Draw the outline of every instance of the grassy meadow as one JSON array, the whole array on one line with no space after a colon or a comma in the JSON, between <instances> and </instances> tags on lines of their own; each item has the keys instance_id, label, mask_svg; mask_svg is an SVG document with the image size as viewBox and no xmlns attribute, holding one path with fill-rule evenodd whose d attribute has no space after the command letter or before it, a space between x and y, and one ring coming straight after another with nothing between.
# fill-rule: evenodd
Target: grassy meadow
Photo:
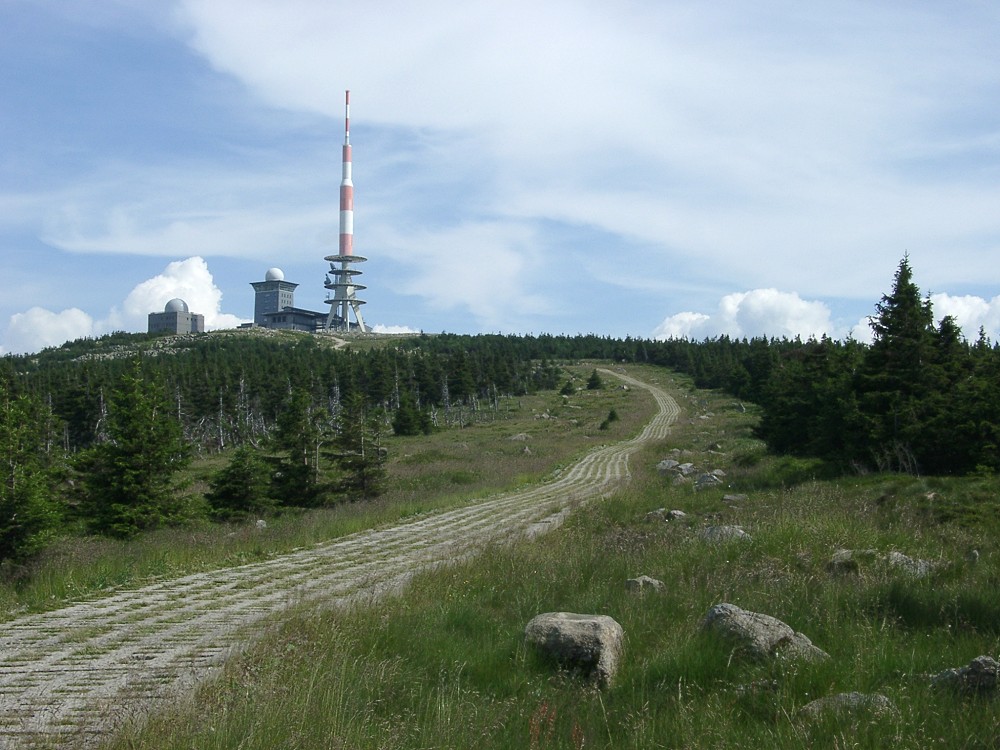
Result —
<instances>
[{"instance_id":1,"label":"grassy meadow","mask_svg":"<svg viewBox=\"0 0 1000 750\"><path fill-rule=\"evenodd\" d=\"M572 397L550 392L500 400L498 409L466 414L464 427L443 429L428 436L383 438L388 451L386 491L378 500L360 503L345 502L309 511L290 511L266 519L267 529L257 529L253 523L231 524L194 523L184 527L163 529L126 540L103 537L70 537L60 540L28 564L17 569L0 569L0 622L28 612L40 611L164 578L256 561L422 513L462 504L491 493L542 480L594 446L631 436L645 423L655 406L644 391L622 390L609 376L604 390L584 389L594 365L566 366L564 375L580 389ZM184 503L203 504L211 476L230 460L226 453L197 458L179 480ZM600 428L613 408L621 417Z\"/></svg>"},{"instance_id":2,"label":"grassy meadow","mask_svg":"<svg viewBox=\"0 0 1000 750\"><path fill-rule=\"evenodd\" d=\"M577 511L562 527L544 537L497 546L470 561L418 575L401 596L346 610L307 606L273 624L266 636L229 663L216 679L139 727L127 727L108 748L558 748L989 748L1000 744L1000 703L996 698L960 695L930 687L929 675L1000 650L999 484L992 476L952 479L867 475L828 481L815 463L770 457L750 432L756 416L728 397L690 390L668 373L647 369L641 374L670 385L684 412L671 437L631 458L633 481L626 489ZM550 408L550 419L532 418L507 431L487 424L478 443L477 427L416 441L394 459L395 495L380 520L392 520L391 502L429 511L436 497L457 498L539 478L593 444L632 435L652 408L639 394L610 389L520 408ZM551 610L606 614L618 620L627 635L624 657L615 683L601 692L554 667L523 646L523 627L534 615ZM697 628L709 607L723 601L782 619L832 656L826 663L744 663ZM884 566L863 564L855 574L833 576L826 568L832 554L840 548L896 551L939 564L922 580ZM896 711L885 715L827 716L815 722L802 719L798 709L816 698L847 691L880 692L892 700ZM657 462L671 456L726 473L724 486L698 492L655 471ZM754 540L709 546L697 539L697 529L721 523L742 525ZM625 592L624 581L644 573L666 582L666 592L639 596ZM660 507L687 512L678 522L648 521L645 514ZM622 418L606 432L594 429L612 405ZM514 473L499 481L485 464L508 463ZM537 429L528 441L509 441L510 435ZM746 494L746 500L723 501L725 494ZM564 415L578 405L576 426ZM501 463L488 451L509 452Z\"/></svg>"}]
</instances>

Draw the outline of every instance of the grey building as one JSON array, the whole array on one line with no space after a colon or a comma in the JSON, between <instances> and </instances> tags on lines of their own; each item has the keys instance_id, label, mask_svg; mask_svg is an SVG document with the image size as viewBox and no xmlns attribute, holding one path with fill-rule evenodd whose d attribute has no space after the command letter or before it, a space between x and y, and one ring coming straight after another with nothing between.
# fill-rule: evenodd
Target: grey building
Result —
<instances>
[{"instance_id":1,"label":"grey building","mask_svg":"<svg viewBox=\"0 0 1000 750\"><path fill-rule=\"evenodd\" d=\"M176 334L187 333L201 333L205 331L204 315L191 313L186 302L178 298L168 301L162 313L149 313L148 318L148 333L155 333L167 332Z\"/></svg>"},{"instance_id":2,"label":"grey building","mask_svg":"<svg viewBox=\"0 0 1000 750\"><path fill-rule=\"evenodd\" d=\"M268 316L278 313L294 306L294 291L298 284L285 281L283 272L278 268L271 268L266 272L264 281L256 282L250 282L255 291L254 325L265 327L274 327L269 325Z\"/></svg>"}]
</instances>

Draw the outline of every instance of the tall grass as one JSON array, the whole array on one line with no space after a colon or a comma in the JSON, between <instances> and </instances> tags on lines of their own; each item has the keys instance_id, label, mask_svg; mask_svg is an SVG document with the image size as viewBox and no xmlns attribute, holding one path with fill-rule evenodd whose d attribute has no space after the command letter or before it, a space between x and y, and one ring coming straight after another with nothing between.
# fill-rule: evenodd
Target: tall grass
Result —
<instances>
[{"instance_id":1,"label":"tall grass","mask_svg":"<svg viewBox=\"0 0 1000 750\"><path fill-rule=\"evenodd\" d=\"M994 526L944 520L921 508L925 479L879 477L781 487L753 476L753 467L735 465L748 448L751 419L708 393L683 400L690 410L669 440L632 459L634 482L615 496L583 508L565 526L538 540L494 547L470 562L418 575L401 597L344 611L308 606L281 622L187 703L125 732L109 748L686 748L785 747L857 748L995 747L1000 706L996 699L972 698L932 689L927 675L1000 649L995 590L1000 570ZM523 625L539 612L560 610L611 615L622 624L628 641L620 672L611 688L598 692L523 647ZM774 615L807 635L832 658L817 664L741 662L697 627L709 607L722 601ZM838 547L903 552L943 563L929 579L914 579L875 563L850 576L832 576L825 564ZM798 710L814 698L847 691L882 692L897 706L892 714L802 720ZM674 447L705 468L723 468L732 487L700 492L657 475L652 467ZM754 541L707 546L695 537L698 527L736 522L750 531ZM637 597L624 591L625 578L649 573L667 583L665 593ZM958 505L975 501L963 482L934 481L937 492ZM645 513L659 506L685 510L689 516L673 523L647 523ZM966 548L975 545L981 556L975 565L963 562ZM748 500L722 503L722 494L747 491ZM768 456L755 463L768 472Z\"/></svg>"},{"instance_id":2,"label":"tall grass","mask_svg":"<svg viewBox=\"0 0 1000 750\"><path fill-rule=\"evenodd\" d=\"M447 428L428 436L386 438L389 453L387 490L381 498L366 502L344 502L329 508L291 511L267 520L266 530L251 524L211 524L206 521L184 528L163 529L128 540L93 537L68 537L56 543L28 564L15 569L0 567L0 621L20 614L60 606L68 601L100 595L117 588L142 584L151 580L256 561L418 514L464 504L472 499L541 480L596 445L634 435L653 411L652 401L644 391L616 389L610 377L605 390L580 392L568 399L551 391L518 398L490 417L461 428ZM195 462L183 479L194 505L202 501L211 474L226 464L227 456L214 455ZM593 366L585 364L564 368L583 385ZM611 408L625 415L604 431L599 428Z\"/></svg>"}]
</instances>

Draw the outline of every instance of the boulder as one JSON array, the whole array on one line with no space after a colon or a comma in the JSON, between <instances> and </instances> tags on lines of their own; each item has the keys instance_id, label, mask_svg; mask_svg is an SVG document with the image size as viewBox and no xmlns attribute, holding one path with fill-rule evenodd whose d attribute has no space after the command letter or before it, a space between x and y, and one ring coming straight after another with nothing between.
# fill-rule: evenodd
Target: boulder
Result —
<instances>
[{"instance_id":1,"label":"boulder","mask_svg":"<svg viewBox=\"0 0 1000 750\"><path fill-rule=\"evenodd\" d=\"M701 540L710 543L720 543L738 540L743 541L752 541L752 537L740 526L722 525L718 526L710 526L701 530L698 535Z\"/></svg>"},{"instance_id":2,"label":"boulder","mask_svg":"<svg viewBox=\"0 0 1000 750\"><path fill-rule=\"evenodd\" d=\"M673 521L683 519L687 514L683 511L675 509L667 512L666 511L665 518L666 521Z\"/></svg>"},{"instance_id":3,"label":"boulder","mask_svg":"<svg viewBox=\"0 0 1000 750\"><path fill-rule=\"evenodd\" d=\"M666 520L666 508L660 508L653 511L648 512L645 517L645 522L661 522Z\"/></svg>"},{"instance_id":4,"label":"boulder","mask_svg":"<svg viewBox=\"0 0 1000 750\"><path fill-rule=\"evenodd\" d=\"M808 703L799 710L799 716L808 719L816 719L825 714L834 713L840 716L853 718L863 715L875 717L895 713L897 709L890 699L880 693L868 694L857 692L847 692L824 697Z\"/></svg>"},{"instance_id":5,"label":"boulder","mask_svg":"<svg viewBox=\"0 0 1000 750\"><path fill-rule=\"evenodd\" d=\"M695 491L716 487L722 484L722 479L715 475L710 473L700 474L695 482Z\"/></svg>"},{"instance_id":6,"label":"boulder","mask_svg":"<svg viewBox=\"0 0 1000 750\"><path fill-rule=\"evenodd\" d=\"M827 571L834 575L851 575L859 573L862 562L870 562L877 559L878 555L877 550L860 550L838 549L833 554L826 564Z\"/></svg>"},{"instance_id":7,"label":"boulder","mask_svg":"<svg viewBox=\"0 0 1000 750\"><path fill-rule=\"evenodd\" d=\"M664 459L657 464L656 468L659 473L666 473L671 471L680 465L680 462L673 459Z\"/></svg>"},{"instance_id":8,"label":"boulder","mask_svg":"<svg viewBox=\"0 0 1000 750\"><path fill-rule=\"evenodd\" d=\"M904 554L892 550L885 558L889 567L915 578L922 578L927 576L935 570L937 566L932 562L927 560L912 558Z\"/></svg>"},{"instance_id":9,"label":"boulder","mask_svg":"<svg viewBox=\"0 0 1000 750\"><path fill-rule=\"evenodd\" d=\"M947 669L931 677L931 683L933 687L949 688L966 693L996 693L998 689L998 676L1000 676L1000 662L988 655L982 655L972 660L966 667Z\"/></svg>"},{"instance_id":10,"label":"boulder","mask_svg":"<svg viewBox=\"0 0 1000 750\"><path fill-rule=\"evenodd\" d=\"M806 635L796 632L785 623L769 615L747 611L727 602L712 606L701 623L701 630L716 636L733 647L734 651L746 658L755 661L764 661L776 658L810 661L828 660L829 655L814 645Z\"/></svg>"},{"instance_id":11,"label":"boulder","mask_svg":"<svg viewBox=\"0 0 1000 750\"><path fill-rule=\"evenodd\" d=\"M533 618L525 627L525 638L527 643L569 671L580 673L599 687L607 686L613 679L617 670L623 647L624 633L619 623L609 616L555 612L541 614Z\"/></svg>"},{"instance_id":12,"label":"boulder","mask_svg":"<svg viewBox=\"0 0 1000 750\"><path fill-rule=\"evenodd\" d=\"M660 593L666 591L666 586L664 582L646 575L642 575L638 577L626 580L625 585L627 591L634 593L642 594L651 592L654 593Z\"/></svg>"}]
</instances>

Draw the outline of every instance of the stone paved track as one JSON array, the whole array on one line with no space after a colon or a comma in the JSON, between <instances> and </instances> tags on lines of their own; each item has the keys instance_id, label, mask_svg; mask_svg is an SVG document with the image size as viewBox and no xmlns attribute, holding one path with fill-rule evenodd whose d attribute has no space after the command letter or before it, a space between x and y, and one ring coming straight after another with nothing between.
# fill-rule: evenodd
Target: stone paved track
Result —
<instances>
[{"instance_id":1,"label":"stone paved track","mask_svg":"<svg viewBox=\"0 0 1000 750\"><path fill-rule=\"evenodd\" d=\"M76 747L94 744L125 717L151 708L157 702L204 679L269 616L301 600L344 601L353 597L372 597L405 581L414 571L469 555L491 541L518 535L540 533L556 524L575 505L611 491L628 477L628 456L645 443L665 437L679 412L676 402L661 389L622 374L601 371L650 392L657 402L657 413L636 438L593 450L553 481L391 527L362 532L264 562L191 575L42 614L24 617L0 626L0 748L62 745Z\"/></svg>"}]
</instances>

